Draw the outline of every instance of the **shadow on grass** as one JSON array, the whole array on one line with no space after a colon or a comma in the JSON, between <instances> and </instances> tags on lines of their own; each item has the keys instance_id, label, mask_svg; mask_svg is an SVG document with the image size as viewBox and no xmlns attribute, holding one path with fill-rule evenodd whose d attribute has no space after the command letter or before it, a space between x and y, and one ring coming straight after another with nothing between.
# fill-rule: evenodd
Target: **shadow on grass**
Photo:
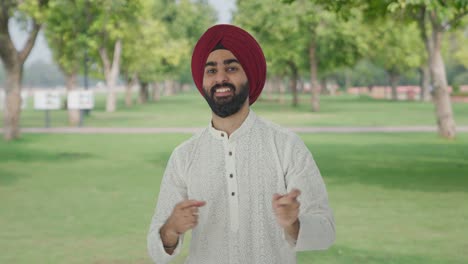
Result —
<instances>
[{"instance_id":1,"label":"shadow on grass","mask_svg":"<svg viewBox=\"0 0 468 264\"><path fill-rule=\"evenodd\" d=\"M0 149L0 185L7 185L12 184L20 178L25 177L17 172L14 173L7 169L19 166L28 166L30 163L37 162L41 163L41 166L46 169L46 163L64 162L73 162L79 160L96 158L94 154L82 152L64 151L53 152L32 148L27 145L29 140L21 139L15 142L5 143L2 142Z\"/></svg>"},{"instance_id":2,"label":"shadow on grass","mask_svg":"<svg viewBox=\"0 0 468 264\"><path fill-rule=\"evenodd\" d=\"M336 264L340 263L347 264L352 264L357 263L361 264L365 263L368 264L372 263L387 264L385 263L391 264L398 263L413 264L426 263L424 264L453 263L462 264L462 261L456 262L458 261L443 259L436 259L430 256L418 255L405 255L392 252L381 252L361 250L340 246L334 246L326 251L302 252L298 253L298 263L302 264L317 263L332 263Z\"/></svg>"},{"instance_id":3,"label":"shadow on grass","mask_svg":"<svg viewBox=\"0 0 468 264\"><path fill-rule=\"evenodd\" d=\"M0 163L13 162L34 162L38 161L43 162L51 161L49 162L64 161L75 161L81 159L88 159L96 157L92 153L74 152L51 152L43 151L35 149L23 148L17 148L15 149L6 149L0 150Z\"/></svg>"},{"instance_id":4,"label":"shadow on grass","mask_svg":"<svg viewBox=\"0 0 468 264\"><path fill-rule=\"evenodd\" d=\"M319 167L324 178L332 180L334 185L344 185L353 183L375 185L385 188L431 192L468 192L468 146L464 144L443 145L437 144L415 144L403 145L399 144L393 145L387 144L351 145L313 144L313 152Z\"/></svg>"},{"instance_id":5,"label":"shadow on grass","mask_svg":"<svg viewBox=\"0 0 468 264\"><path fill-rule=\"evenodd\" d=\"M22 177L22 175L0 168L0 186L4 186L13 184L15 182L20 178Z\"/></svg>"}]
</instances>

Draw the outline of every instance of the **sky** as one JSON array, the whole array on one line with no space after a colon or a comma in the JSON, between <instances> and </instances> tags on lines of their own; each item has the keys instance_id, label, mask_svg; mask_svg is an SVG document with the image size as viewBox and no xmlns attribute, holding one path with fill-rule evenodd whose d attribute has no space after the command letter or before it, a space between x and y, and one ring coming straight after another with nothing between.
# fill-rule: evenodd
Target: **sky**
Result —
<instances>
[{"instance_id":1,"label":"sky","mask_svg":"<svg viewBox=\"0 0 468 264\"><path fill-rule=\"evenodd\" d=\"M48 63L52 63L52 54L41 31L36 41L35 45L26 61L27 66L28 65L36 61L42 61ZM231 14L235 7L235 0L209 0L208 2L217 10L218 14L218 23L230 23L231 19ZM20 30L18 26L10 22L9 26L13 41L18 50L23 45L27 37L25 33Z\"/></svg>"}]
</instances>

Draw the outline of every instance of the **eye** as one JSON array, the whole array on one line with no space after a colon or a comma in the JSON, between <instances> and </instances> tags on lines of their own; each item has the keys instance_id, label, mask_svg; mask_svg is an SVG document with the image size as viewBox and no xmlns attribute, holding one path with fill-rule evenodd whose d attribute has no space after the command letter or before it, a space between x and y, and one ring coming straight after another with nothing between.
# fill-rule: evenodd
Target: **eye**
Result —
<instances>
[{"instance_id":1,"label":"eye","mask_svg":"<svg viewBox=\"0 0 468 264\"><path fill-rule=\"evenodd\" d=\"M227 72L235 72L239 69L236 67L232 66L227 68Z\"/></svg>"},{"instance_id":2,"label":"eye","mask_svg":"<svg viewBox=\"0 0 468 264\"><path fill-rule=\"evenodd\" d=\"M206 71L207 74L212 74L216 73L216 69L214 68L208 68Z\"/></svg>"}]
</instances>

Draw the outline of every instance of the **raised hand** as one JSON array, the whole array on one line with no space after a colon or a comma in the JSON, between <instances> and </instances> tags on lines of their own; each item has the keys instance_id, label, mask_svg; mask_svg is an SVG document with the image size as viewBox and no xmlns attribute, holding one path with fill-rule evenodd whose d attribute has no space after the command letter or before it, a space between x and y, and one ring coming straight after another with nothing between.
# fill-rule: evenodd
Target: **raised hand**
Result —
<instances>
[{"instance_id":1,"label":"raised hand","mask_svg":"<svg viewBox=\"0 0 468 264\"><path fill-rule=\"evenodd\" d=\"M299 210L300 204L297 199L300 194L300 190L296 189L292 189L289 193L282 195L278 194L274 194L272 202L273 210L275 214L278 224L285 229L290 229L293 225L298 223Z\"/></svg>"},{"instance_id":2,"label":"raised hand","mask_svg":"<svg viewBox=\"0 0 468 264\"><path fill-rule=\"evenodd\" d=\"M160 235L164 246L167 252L171 254L176 247L178 243L178 239L179 235L183 234L187 231L194 228L198 223L198 218L199 210L198 208L203 206L207 203L203 201L191 200L184 200L176 205L173 210L171 214L164 225L160 228Z\"/></svg>"}]
</instances>

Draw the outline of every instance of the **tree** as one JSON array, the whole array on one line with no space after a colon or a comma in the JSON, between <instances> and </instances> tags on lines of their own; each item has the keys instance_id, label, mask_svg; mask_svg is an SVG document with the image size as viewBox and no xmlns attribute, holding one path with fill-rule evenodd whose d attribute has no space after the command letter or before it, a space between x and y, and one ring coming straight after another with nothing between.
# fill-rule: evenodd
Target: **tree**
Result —
<instances>
[{"instance_id":1,"label":"tree","mask_svg":"<svg viewBox=\"0 0 468 264\"><path fill-rule=\"evenodd\" d=\"M290 73L291 89L293 93L293 105L297 105L296 81L299 74L309 72L312 86L312 98L311 103L313 111L319 111L319 74L323 75L337 68L353 65L361 55L365 42L361 41L356 23L340 20L332 13L309 1L296 1L290 4L278 2L265 1L239 1L235 21L252 32L264 43L263 47L270 71L279 74Z\"/></svg>"},{"instance_id":2,"label":"tree","mask_svg":"<svg viewBox=\"0 0 468 264\"><path fill-rule=\"evenodd\" d=\"M455 137L456 133L456 128L449 93L447 87L447 81L444 62L441 51L443 38L446 31L451 30L460 26L463 19L468 13L468 1L464 0L454 0L450 1L440 0L388 0L384 1L370 0L336 1L316 0L310 0L315 2L317 1L329 7L346 16L347 10L351 7L359 6L370 20L382 15L390 15L394 17L403 17L409 21L416 21L419 26L421 39L423 40L427 52L431 77L433 100L435 105L437 122L439 135L445 138L451 139Z\"/></svg>"},{"instance_id":3,"label":"tree","mask_svg":"<svg viewBox=\"0 0 468 264\"><path fill-rule=\"evenodd\" d=\"M90 49L94 52L90 54L95 58L99 57L101 62L100 67L104 74L108 91L106 103L106 112L114 112L116 109L116 93L115 88L120 71L120 63L123 47L128 39L128 32L132 31L137 22L143 6L140 0L89 0L90 9L96 10L95 16L89 21L89 43Z\"/></svg>"},{"instance_id":4,"label":"tree","mask_svg":"<svg viewBox=\"0 0 468 264\"><path fill-rule=\"evenodd\" d=\"M369 25L369 31L373 35L370 39L370 44L373 48L369 50L370 59L378 65L382 66L387 72L392 90L392 99L397 101L397 87L401 75L406 72L421 65L423 61L423 54L417 51L423 50L422 43L418 36L418 29L416 23L410 23L404 24L400 21L382 19Z\"/></svg>"},{"instance_id":5,"label":"tree","mask_svg":"<svg viewBox=\"0 0 468 264\"><path fill-rule=\"evenodd\" d=\"M51 48L54 59L65 76L65 81L67 92L74 91L77 87L77 81L78 75L87 56L88 44L88 25L90 18L95 15L96 10L92 10L88 1L83 0L71 1L51 0L49 4L49 14L46 21L45 33L48 43ZM68 109L68 118L70 126L77 126L80 121L80 109Z\"/></svg>"},{"instance_id":6,"label":"tree","mask_svg":"<svg viewBox=\"0 0 468 264\"><path fill-rule=\"evenodd\" d=\"M39 31L41 27L42 19L47 7L47 0L32 0L18 1L10 0L10 1L0 1L1 10L0 13L0 55L6 74L6 83L5 87L6 95L6 102L4 110L4 139L8 141L19 138L20 134L19 124L21 109L21 86L23 65L33 47ZM9 20L16 18L20 20L29 28L29 35L23 47L19 51L15 47L8 29Z\"/></svg>"},{"instance_id":7,"label":"tree","mask_svg":"<svg viewBox=\"0 0 468 264\"><path fill-rule=\"evenodd\" d=\"M174 52L180 56L177 58L174 53L172 60L166 60L164 77L166 86L173 86L174 80L191 81L191 77L185 78L190 71L191 52L195 44L206 29L214 24L216 20L215 9L205 0L182 0L178 1L162 0L160 5L155 8L154 16L162 21L166 26L170 35L168 38L179 45Z\"/></svg>"},{"instance_id":8,"label":"tree","mask_svg":"<svg viewBox=\"0 0 468 264\"><path fill-rule=\"evenodd\" d=\"M389 5L389 10L396 10L399 8L411 14L419 13L419 16L412 17L419 22L421 34L423 40L425 44L429 60L429 66L432 79L433 95L436 111L436 115L439 133L442 137L451 139L455 137L456 133L456 127L449 92L447 86L447 81L444 62L441 51L444 32L457 26L463 16L468 15L468 2L463 0L445 1L439 1L435 0L429 1L416 0L409 3L405 1L398 3L395 2ZM430 28L426 28L428 23Z\"/></svg>"}]
</instances>

